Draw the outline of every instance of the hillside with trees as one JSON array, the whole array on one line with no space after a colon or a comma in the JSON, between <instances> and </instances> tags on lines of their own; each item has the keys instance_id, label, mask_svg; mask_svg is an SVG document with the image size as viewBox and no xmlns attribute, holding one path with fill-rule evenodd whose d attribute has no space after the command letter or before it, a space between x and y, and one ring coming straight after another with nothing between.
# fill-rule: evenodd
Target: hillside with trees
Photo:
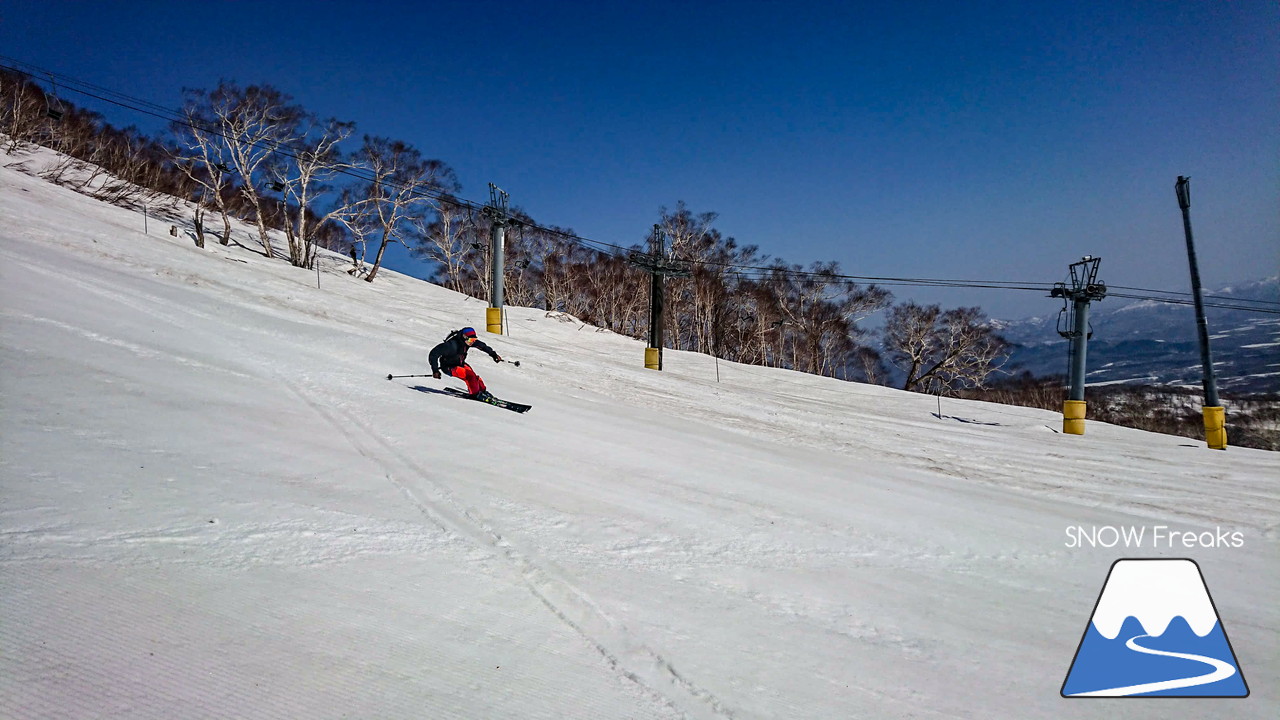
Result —
<instances>
[{"instance_id":1,"label":"hillside with trees","mask_svg":"<svg viewBox=\"0 0 1280 720\"><path fill-rule=\"evenodd\" d=\"M313 268L319 247L353 258L352 272L373 283L393 242L435 267L434 282L479 298L489 296L490 219L478 204L463 199L454 169L402 140L358 132L353 122L316 116L276 87L223 82L211 90L185 89L181 109L156 113L171 118L164 137L148 137L135 127L117 129L104 117L55 97L24 73L0 69L0 121L10 158L31 144L62 152L66 162L41 171L44 178L123 206L168 205L187 212L196 243L231 243L231 219L253 223L262 252L303 268ZM907 304L893 311L885 331L887 356L861 324L870 314L893 307L888 290L847 280L836 262L791 263L719 233L714 212L696 212L679 201L674 208L660 208L656 224L670 241L669 256L690 268L688 275L667 281L664 335L670 347L747 363L784 368L844 379L884 383L893 375L885 363L896 364L905 376L904 388L936 392L981 385L1000 366L1004 344L977 307L945 311ZM611 331L639 338L648 334L648 274L629 260L641 245L623 247L585 241L569 228L543 224L516 207L505 247L504 284L507 302L567 314ZM286 247L274 247L270 230L284 234ZM937 316L937 323L921 324L920 312Z\"/></svg>"},{"instance_id":2,"label":"hillside with trees","mask_svg":"<svg viewBox=\"0 0 1280 720\"><path fill-rule=\"evenodd\" d=\"M59 152L62 160L37 171L44 179L123 207L163 209L184 216L196 245L233 243L232 219L256 227L255 245L266 255L305 269L315 268L319 248L352 258L349 273L374 283L393 242L434 268L433 282L477 298L489 298L491 217L480 204L464 199L454 168L402 140L359 132L352 121L318 117L276 87L223 82L213 89L185 89L180 109L153 108L153 115L167 119L167 131L153 138L134 126L118 128L100 114L60 99L21 71L0 67L0 129L8 166L24 168L23 149L39 145ZM654 228L669 242L666 256L689 270L666 281L663 337L667 346L736 361L947 396L962 395L1055 407L1045 388L1059 380L1007 379L1004 369L1011 347L979 307L948 309L895 301L889 290L849 280L836 262L791 263L719 233L714 212L696 212L681 202L659 209ZM585 323L638 339L649 335L649 273L634 262L643 245L611 245L581 238L570 228L541 222L513 207L506 235L503 281L507 303L571 315ZM1182 421L1151 425L1149 407L1132 419L1114 402L1107 404L1107 420L1197 435L1194 425ZM1263 448L1275 444L1275 430L1247 431ZM885 311L883 326L874 332L864 327L868 316ZM1262 410L1249 416L1272 417L1265 397ZM284 236L283 248L273 242L272 231Z\"/></svg>"}]
</instances>

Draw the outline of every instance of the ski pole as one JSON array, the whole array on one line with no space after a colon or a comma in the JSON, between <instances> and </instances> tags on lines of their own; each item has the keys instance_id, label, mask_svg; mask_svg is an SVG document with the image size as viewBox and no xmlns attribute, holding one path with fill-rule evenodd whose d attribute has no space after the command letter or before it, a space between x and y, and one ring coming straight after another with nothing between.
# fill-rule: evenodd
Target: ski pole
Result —
<instances>
[{"instance_id":1,"label":"ski pole","mask_svg":"<svg viewBox=\"0 0 1280 720\"><path fill-rule=\"evenodd\" d=\"M398 375L388 374L386 379L391 380L397 378L404 378L427 377L433 377L433 374L420 374Z\"/></svg>"}]
</instances>

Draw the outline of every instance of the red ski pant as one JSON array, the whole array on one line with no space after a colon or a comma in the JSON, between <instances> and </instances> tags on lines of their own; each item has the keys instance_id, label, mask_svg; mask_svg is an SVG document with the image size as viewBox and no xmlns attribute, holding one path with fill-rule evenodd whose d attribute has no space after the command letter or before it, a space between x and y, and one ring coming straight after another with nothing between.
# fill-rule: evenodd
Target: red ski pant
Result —
<instances>
[{"instance_id":1,"label":"red ski pant","mask_svg":"<svg viewBox=\"0 0 1280 720\"><path fill-rule=\"evenodd\" d=\"M468 393L474 395L486 389L484 382L469 365L463 365L454 368L446 369L445 372L456 378L462 379L466 383Z\"/></svg>"}]
</instances>

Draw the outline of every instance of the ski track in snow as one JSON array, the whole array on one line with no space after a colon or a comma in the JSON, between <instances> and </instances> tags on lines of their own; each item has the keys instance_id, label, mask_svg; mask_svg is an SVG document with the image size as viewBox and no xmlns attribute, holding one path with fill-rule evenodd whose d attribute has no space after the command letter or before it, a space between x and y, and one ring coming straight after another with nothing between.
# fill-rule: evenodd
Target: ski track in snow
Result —
<instances>
[{"instance_id":1,"label":"ski track in snow","mask_svg":"<svg viewBox=\"0 0 1280 720\"><path fill-rule=\"evenodd\" d=\"M734 717L716 698L684 677L661 656L629 636L587 597L564 579L540 567L423 470L349 413L339 418L314 395L283 375L274 378L345 438L359 454L386 469L386 477L437 529L426 532L419 526L401 524L391 528L329 532L314 528L365 522L362 517L334 523L333 518L320 518L318 522L289 522L229 529L214 522L194 528L158 528L154 531L108 534L84 541L73 532L61 533L49 528L1 533L6 545L0 563L36 563L48 560L110 560L116 563L150 565L161 559L182 564L185 547L198 549L213 545L219 549L213 559L203 553L189 561L204 566L240 567L276 563L292 567L335 563L370 554L427 554L460 537L505 559L520 573L528 590L550 613L589 642L611 668L657 700L688 717ZM14 317L46 324L95 342L107 344L145 358L175 359L201 371L225 369L109 337L69 324L28 315ZM167 310L162 298L123 294L87 277L77 277L80 287L166 323L180 323L182 313ZM437 498L425 501L421 490L425 485ZM140 544L154 548L145 556L135 552ZM240 357L253 357L246 347L240 347ZM238 344L225 335L221 342ZM232 370L232 376L249 377ZM219 319L205 313L206 320ZM610 642L624 650L611 649Z\"/></svg>"},{"instance_id":2,"label":"ski track in snow","mask_svg":"<svg viewBox=\"0 0 1280 720\"><path fill-rule=\"evenodd\" d=\"M341 418L311 398L307 392L289 384L296 395L344 436L360 454L386 468L386 475L424 515L440 526L462 533L478 545L493 549L519 572L527 588L552 614L579 634L596 649L609 665L626 678L692 717L735 717L713 694L685 677L662 656L632 636L561 573L551 571L522 551L475 510L466 506L447 488L352 414L344 412ZM426 499L420 490L425 485L436 496L435 500ZM360 430L358 438L351 428Z\"/></svg>"},{"instance_id":3,"label":"ski track in snow","mask_svg":"<svg viewBox=\"0 0 1280 720\"><path fill-rule=\"evenodd\" d=\"M528 589L556 617L586 639L615 671L691 717L734 717L713 694L689 680L658 653L631 636L590 599L561 575L548 572L477 515L476 510L464 506L452 493L349 412L338 418L311 393L281 374L274 378L342 435L363 456L386 468L386 477L416 507L439 528L461 534L479 546L492 548L520 572ZM417 533L406 544L405 537L386 534L361 539L358 534L321 534L308 528L240 528L232 545L255 546L240 556L263 562L262 550L294 546L286 558L289 563L305 565L339 561L378 549L384 551L394 538L397 552L417 552L431 549ZM168 310L162 297L125 294L100 281L78 274L30 265L48 275L74 279L81 288L175 326L183 321L178 311ZM197 544L209 542L208 533L161 532L97 538L94 549L120 544L147 543ZM54 320L22 316L29 320L48 323L98 342L111 344L142 356L174 358L167 353L124 342ZM60 544L57 537L41 533L39 546L60 545L56 552L11 559L29 561L74 551L74 543ZM221 317L184 307L182 313L221 323ZM199 370L222 370L194 360L175 358ZM437 501L427 501L413 488L425 486L435 493ZM325 547L324 555L315 555L308 548ZM240 357L252 357L248 348L241 346ZM224 552L222 561L235 564ZM358 438L351 429L361 430Z\"/></svg>"}]
</instances>

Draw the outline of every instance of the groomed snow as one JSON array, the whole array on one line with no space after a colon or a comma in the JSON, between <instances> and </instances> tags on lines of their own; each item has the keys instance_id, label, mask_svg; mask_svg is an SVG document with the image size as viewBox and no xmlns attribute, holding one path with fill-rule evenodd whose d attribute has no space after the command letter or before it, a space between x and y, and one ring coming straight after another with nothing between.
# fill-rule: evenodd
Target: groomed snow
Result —
<instances>
[{"instance_id":1,"label":"groomed snow","mask_svg":"<svg viewBox=\"0 0 1280 720\"><path fill-rule=\"evenodd\" d=\"M643 369L643 344L533 309L509 308L510 334L486 338L513 364L475 363L495 394L535 405L527 416L447 397L430 377L387 381L387 373L427 373L426 352L452 327L483 324L485 303L387 271L373 285L347 276L340 258L326 258L320 276L256 254L247 228L237 228L238 246L200 248L156 218L100 203L9 169L0 169L0 377L0 716L8 718L1035 718L1277 717L1280 711L1276 682L1280 455L1090 423L1085 436L1063 436L1059 413L937 398L667 351L663 373ZM1109 568L1118 557L1189 557L1198 561L1253 694L1247 701L1079 701L1058 694ZM1244 547L1068 547L1068 527L1157 525L1188 531L1240 531Z\"/></svg>"}]
</instances>

